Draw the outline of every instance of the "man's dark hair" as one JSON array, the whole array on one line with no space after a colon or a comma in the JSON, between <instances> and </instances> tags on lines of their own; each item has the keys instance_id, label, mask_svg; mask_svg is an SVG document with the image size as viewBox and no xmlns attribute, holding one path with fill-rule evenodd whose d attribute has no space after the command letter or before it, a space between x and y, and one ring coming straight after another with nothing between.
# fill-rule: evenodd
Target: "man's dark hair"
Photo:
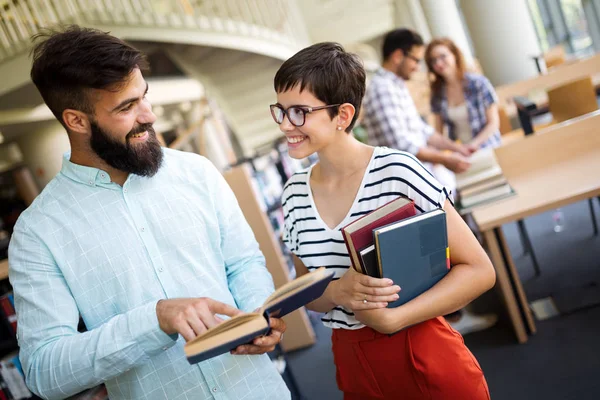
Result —
<instances>
[{"instance_id":1,"label":"man's dark hair","mask_svg":"<svg viewBox=\"0 0 600 400\"><path fill-rule=\"evenodd\" d=\"M346 52L340 44L331 42L323 42L308 47L300 51L284 62L276 74L274 80L274 88L277 93L285 92L293 88L299 83L301 92L306 88L327 105L349 103L355 107L356 112L345 132L350 132L358 117L365 90L365 84L366 76L362 61L357 55ZM338 112L338 108L334 107L327 110L332 119Z\"/></svg>"},{"instance_id":2,"label":"man's dark hair","mask_svg":"<svg viewBox=\"0 0 600 400\"><path fill-rule=\"evenodd\" d=\"M384 61L388 59L393 52L399 49L405 54L409 53L413 46L423 46L424 42L421 36L416 32L409 29L404 28L393 30L387 33L384 39L382 50Z\"/></svg>"},{"instance_id":3,"label":"man's dark hair","mask_svg":"<svg viewBox=\"0 0 600 400\"><path fill-rule=\"evenodd\" d=\"M45 102L58 120L64 125L62 114L65 109L74 109L90 114L94 113L93 104L89 95L89 89L118 90L121 84L125 83L128 76L135 68L147 69L148 65L144 55L138 50L121 40L102 31L72 25L60 30L46 30L34 36L33 61L31 72L31 78Z\"/></svg>"}]
</instances>

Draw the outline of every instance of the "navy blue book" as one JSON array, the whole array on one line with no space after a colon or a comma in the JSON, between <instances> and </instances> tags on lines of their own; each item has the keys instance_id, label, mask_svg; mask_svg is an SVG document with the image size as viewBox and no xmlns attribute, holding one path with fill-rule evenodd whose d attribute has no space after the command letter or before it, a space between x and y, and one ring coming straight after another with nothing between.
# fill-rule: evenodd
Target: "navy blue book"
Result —
<instances>
[{"instance_id":1,"label":"navy blue book","mask_svg":"<svg viewBox=\"0 0 600 400\"><path fill-rule=\"evenodd\" d=\"M250 343L254 338L269 334L270 328L269 317L280 318L320 297L333 277L333 272L324 268L320 268L314 272L306 274L287 283L275 291L265 302L263 306L257 312L238 315L212 328L184 345L184 351L190 364L194 364L228 352L241 345Z\"/></svg>"},{"instance_id":2,"label":"navy blue book","mask_svg":"<svg viewBox=\"0 0 600 400\"><path fill-rule=\"evenodd\" d=\"M450 266L446 219L446 215L444 209L436 209L373 230L374 239L380 272L380 276L391 279L396 284L400 286L399 299L389 304L388 307L397 307L415 298L432 287L444 277L450 271Z\"/></svg>"}]
</instances>

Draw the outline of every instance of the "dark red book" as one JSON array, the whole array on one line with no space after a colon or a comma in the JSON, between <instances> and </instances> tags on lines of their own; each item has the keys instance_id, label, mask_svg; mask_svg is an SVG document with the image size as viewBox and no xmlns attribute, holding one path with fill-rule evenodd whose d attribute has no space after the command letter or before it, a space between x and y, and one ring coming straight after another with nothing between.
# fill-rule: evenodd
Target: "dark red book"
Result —
<instances>
[{"instance_id":1,"label":"dark red book","mask_svg":"<svg viewBox=\"0 0 600 400\"><path fill-rule=\"evenodd\" d=\"M362 273L366 271L364 267L359 252L374 243L373 230L409 217L416 215L416 211L413 201L403 197L399 197L363 216L343 227L341 231L355 270Z\"/></svg>"},{"instance_id":2,"label":"dark red book","mask_svg":"<svg viewBox=\"0 0 600 400\"><path fill-rule=\"evenodd\" d=\"M12 304L9 299L8 295L3 295L5 296L0 297L0 306L7 319L11 326L13 330L13 334L16 335L17 329L17 317L14 309Z\"/></svg>"}]
</instances>

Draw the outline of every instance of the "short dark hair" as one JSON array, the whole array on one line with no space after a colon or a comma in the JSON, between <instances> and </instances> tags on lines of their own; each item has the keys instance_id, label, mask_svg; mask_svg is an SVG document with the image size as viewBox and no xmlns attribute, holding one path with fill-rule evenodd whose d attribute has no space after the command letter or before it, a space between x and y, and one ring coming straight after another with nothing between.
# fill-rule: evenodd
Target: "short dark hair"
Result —
<instances>
[{"instance_id":1,"label":"short dark hair","mask_svg":"<svg viewBox=\"0 0 600 400\"><path fill-rule=\"evenodd\" d=\"M300 84L300 92L307 88L320 100L327 104L336 104L351 103L355 108L356 112L345 132L350 132L358 117L365 90L365 84L366 76L362 61L357 55L346 52L340 44L332 42L325 42L312 45L300 51L284 62L277 72L274 79L274 88L277 93L285 92ZM334 107L327 110L332 119L338 112L338 108Z\"/></svg>"},{"instance_id":2,"label":"short dark hair","mask_svg":"<svg viewBox=\"0 0 600 400\"><path fill-rule=\"evenodd\" d=\"M387 33L384 39L382 50L384 60L387 60L394 51L401 49L405 55L411 50L413 46L423 46L424 42L421 36L416 32L412 30L404 28L393 30Z\"/></svg>"},{"instance_id":3,"label":"short dark hair","mask_svg":"<svg viewBox=\"0 0 600 400\"><path fill-rule=\"evenodd\" d=\"M129 74L136 68L146 70L148 66L145 56L138 50L108 33L98 30L71 25L57 30L45 30L34 36L33 61L31 72L31 78L39 91L46 104L63 126L62 114L65 109L74 109L90 114L94 113L93 105L89 97L89 89L118 90L119 86L125 82Z\"/></svg>"}]
</instances>

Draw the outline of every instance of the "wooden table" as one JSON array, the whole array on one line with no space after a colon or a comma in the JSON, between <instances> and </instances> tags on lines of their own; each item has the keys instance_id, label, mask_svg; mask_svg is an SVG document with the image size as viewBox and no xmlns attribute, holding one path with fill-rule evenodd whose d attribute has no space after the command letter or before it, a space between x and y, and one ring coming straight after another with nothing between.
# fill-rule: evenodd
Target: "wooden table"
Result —
<instances>
[{"instance_id":1,"label":"wooden table","mask_svg":"<svg viewBox=\"0 0 600 400\"><path fill-rule=\"evenodd\" d=\"M594 84L596 88L600 87L600 53L593 56L555 67L549 70L547 74L542 75L529 79L500 86L495 88L499 99L499 104L505 107L506 113L511 118L516 115L516 108L512 99L516 96L528 97L532 101L539 107L543 107L548 103L546 91L550 89L580 78L591 76Z\"/></svg>"},{"instance_id":2,"label":"wooden table","mask_svg":"<svg viewBox=\"0 0 600 400\"><path fill-rule=\"evenodd\" d=\"M504 235L501 229L502 225L540 213L600 195L600 110L548 128L496 149L496 155L506 177L517 193L515 196L473 210L473 217L484 236L489 253L496 270L498 284L504 298L509 315L519 342L524 344L528 339L528 334L535 333L536 327L529 305Z\"/></svg>"}]
</instances>

